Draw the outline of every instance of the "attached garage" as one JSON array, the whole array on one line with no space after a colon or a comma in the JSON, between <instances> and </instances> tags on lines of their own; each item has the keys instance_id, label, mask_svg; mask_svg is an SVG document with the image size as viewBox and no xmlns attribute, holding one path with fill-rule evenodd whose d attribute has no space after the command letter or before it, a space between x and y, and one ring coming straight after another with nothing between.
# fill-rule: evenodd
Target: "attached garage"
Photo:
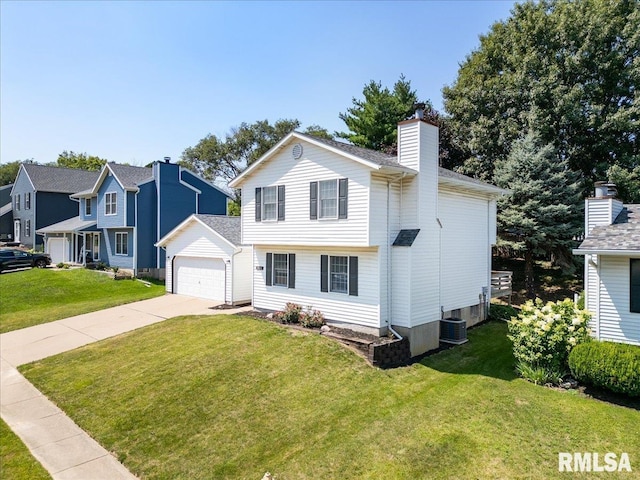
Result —
<instances>
[{"instance_id":1,"label":"attached garage","mask_svg":"<svg viewBox=\"0 0 640 480\"><path fill-rule=\"evenodd\" d=\"M164 247L166 254L166 288L167 292L191 296L234 305L250 303L252 288L251 281L252 255L250 246L241 246L240 241L240 217L234 217L194 214L159 241L156 246Z\"/></svg>"},{"instance_id":2,"label":"attached garage","mask_svg":"<svg viewBox=\"0 0 640 480\"><path fill-rule=\"evenodd\" d=\"M51 257L53 264L70 261L69 256L69 240L65 237L52 237L47 239L47 245L46 250Z\"/></svg>"},{"instance_id":3,"label":"attached garage","mask_svg":"<svg viewBox=\"0 0 640 480\"><path fill-rule=\"evenodd\" d=\"M220 301L225 301L225 285L226 269L224 260L221 258L205 258L181 256L174 256L173 263L175 293L202 298Z\"/></svg>"}]
</instances>

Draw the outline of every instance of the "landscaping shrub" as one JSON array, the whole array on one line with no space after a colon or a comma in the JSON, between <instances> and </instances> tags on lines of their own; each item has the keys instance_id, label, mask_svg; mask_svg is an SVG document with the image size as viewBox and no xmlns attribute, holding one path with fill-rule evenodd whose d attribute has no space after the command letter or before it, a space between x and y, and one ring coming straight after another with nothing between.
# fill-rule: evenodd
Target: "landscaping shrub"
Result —
<instances>
[{"instance_id":1,"label":"landscaping shrub","mask_svg":"<svg viewBox=\"0 0 640 480\"><path fill-rule=\"evenodd\" d=\"M631 396L640 396L640 346L597 341L592 341L577 346L570 353L568 362L572 375L581 382Z\"/></svg>"},{"instance_id":2,"label":"landscaping shrub","mask_svg":"<svg viewBox=\"0 0 640 480\"><path fill-rule=\"evenodd\" d=\"M103 262L100 262L96 264L96 270L98 270L103 271L107 269L107 265Z\"/></svg>"},{"instance_id":3,"label":"landscaping shrub","mask_svg":"<svg viewBox=\"0 0 640 480\"><path fill-rule=\"evenodd\" d=\"M489 312L489 317L491 320L510 321L512 318L517 316L518 312L515 308L509 305L491 304Z\"/></svg>"},{"instance_id":4,"label":"landscaping shrub","mask_svg":"<svg viewBox=\"0 0 640 480\"><path fill-rule=\"evenodd\" d=\"M119 269L119 267L117 266L113 266L115 267L111 267L111 268L114 273L118 273Z\"/></svg>"},{"instance_id":5,"label":"landscaping shrub","mask_svg":"<svg viewBox=\"0 0 640 480\"><path fill-rule=\"evenodd\" d=\"M289 324L292 323L299 323L300 313L302 312L302 308L300 305L290 302L288 302L285 307L284 311L275 312L273 316L275 319L281 323Z\"/></svg>"},{"instance_id":6,"label":"landscaping shrub","mask_svg":"<svg viewBox=\"0 0 640 480\"><path fill-rule=\"evenodd\" d=\"M317 310L313 310L311 306L306 311L299 314L299 321L302 326L308 328L319 328L325 324L325 319L323 313Z\"/></svg>"},{"instance_id":7,"label":"landscaping shrub","mask_svg":"<svg viewBox=\"0 0 640 480\"><path fill-rule=\"evenodd\" d=\"M586 341L589 337L589 331L587 325L590 319L590 314L584 310L578 309L572 300L568 299L556 302L548 302L545 306L539 298L535 302L531 301L526 302L518 316L509 321L509 338L513 343L513 350L518 372L525 378L535 383L554 383L567 371L568 366L567 362L569 354L573 347ZM546 379L542 382L540 372L546 372Z\"/></svg>"}]
</instances>

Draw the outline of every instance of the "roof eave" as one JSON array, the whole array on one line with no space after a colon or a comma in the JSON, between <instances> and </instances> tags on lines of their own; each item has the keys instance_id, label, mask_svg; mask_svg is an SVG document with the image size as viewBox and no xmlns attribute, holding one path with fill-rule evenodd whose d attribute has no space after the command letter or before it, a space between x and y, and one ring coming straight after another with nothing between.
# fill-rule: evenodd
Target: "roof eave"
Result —
<instances>
[{"instance_id":1,"label":"roof eave","mask_svg":"<svg viewBox=\"0 0 640 480\"><path fill-rule=\"evenodd\" d=\"M190 216L168 233L162 238L153 245L159 247L166 247L167 243L175 236L180 233L192 223L195 222L199 223L201 225L221 239L233 248L239 247L233 243L209 226L196 216L198 214L191 214Z\"/></svg>"},{"instance_id":2,"label":"roof eave","mask_svg":"<svg viewBox=\"0 0 640 480\"><path fill-rule=\"evenodd\" d=\"M636 256L640 257L640 249L607 249L587 248L583 249L579 248L577 249L573 249L572 252L575 255L589 255L593 254L597 255L614 256L623 256L627 257L632 256Z\"/></svg>"},{"instance_id":3,"label":"roof eave","mask_svg":"<svg viewBox=\"0 0 640 480\"><path fill-rule=\"evenodd\" d=\"M487 184L485 185L469 182L459 179L448 177L439 176L438 181L439 185L448 185L456 187L460 187L465 189L486 195L497 197L508 195L513 191Z\"/></svg>"}]
</instances>

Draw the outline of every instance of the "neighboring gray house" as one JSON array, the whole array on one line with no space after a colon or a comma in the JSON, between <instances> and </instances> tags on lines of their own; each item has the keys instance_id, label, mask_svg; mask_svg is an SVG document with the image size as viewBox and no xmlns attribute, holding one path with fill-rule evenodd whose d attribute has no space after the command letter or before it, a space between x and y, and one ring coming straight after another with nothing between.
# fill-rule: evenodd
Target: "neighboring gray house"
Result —
<instances>
[{"instance_id":1,"label":"neighboring gray house","mask_svg":"<svg viewBox=\"0 0 640 480\"><path fill-rule=\"evenodd\" d=\"M36 230L54 223L78 216L79 210L79 201L69 198L72 193L91 188L98 178L99 172L62 168L25 163L21 165L10 193L13 204L13 241L18 242L29 248L44 249L43 237L36 234Z\"/></svg>"},{"instance_id":2,"label":"neighboring gray house","mask_svg":"<svg viewBox=\"0 0 640 480\"><path fill-rule=\"evenodd\" d=\"M12 205L11 190L14 184L11 184L0 187L0 241L5 242L9 242L13 240L13 224Z\"/></svg>"},{"instance_id":3,"label":"neighboring gray house","mask_svg":"<svg viewBox=\"0 0 640 480\"><path fill-rule=\"evenodd\" d=\"M615 186L611 184L597 184L595 197L586 199L585 218L586 237L574 254L585 256L585 306L594 315L590 326L593 336L598 339L640 345L640 205L629 204L625 205L615 197L616 193Z\"/></svg>"}]
</instances>

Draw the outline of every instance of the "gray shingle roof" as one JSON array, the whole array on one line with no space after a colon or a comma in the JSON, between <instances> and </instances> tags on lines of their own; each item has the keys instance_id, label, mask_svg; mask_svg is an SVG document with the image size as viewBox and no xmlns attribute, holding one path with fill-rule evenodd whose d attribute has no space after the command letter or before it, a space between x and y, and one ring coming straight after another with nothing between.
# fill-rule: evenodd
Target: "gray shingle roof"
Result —
<instances>
[{"instance_id":1,"label":"gray shingle roof","mask_svg":"<svg viewBox=\"0 0 640 480\"><path fill-rule=\"evenodd\" d=\"M397 156L361 147L356 146L342 142L321 138L297 132L297 134L322 143L363 159L379 165L384 166L403 167L397 160ZM439 167L439 176L449 178L455 179L477 185L495 187L490 184L441 167Z\"/></svg>"},{"instance_id":2,"label":"gray shingle roof","mask_svg":"<svg viewBox=\"0 0 640 480\"><path fill-rule=\"evenodd\" d=\"M239 246L241 243L241 217L238 216L234 217L218 215L211 215L197 214L194 216L200 220L234 245Z\"/></svg>"},{"instance_id":3,"label":"gray shingle roof","mask_svg":"<svg viewBox=\"0 0 640 480\"><path fill-rule=\"evenodd\" d=\"M124 165L113 163L109 163L109 166L124 188L136 188L138 184L152 177L153 176L153 172L151 168Z\"/></svg>"},{"instance_id":4,"label":"gray shingle roof","mask_svg":"<svg viewBox=\"0 0 640 480\"><path fill-rule=\"evenodd\" d=\"M41 228L36 233L54 233L77 232L90 230L94 231L98 230L95 227L97 222L94 220L83 220L78 216Z\"/></svg>"},{"instance_id":5,"label":"gray shingle roof","mask_svg":"<svg viewBox=\"0 0 640 480\"><path fill-rule=\"evenodd\" d=\"M35 190L40 191L59 193L73 193L90 188L94 185L99 175L99 171L90 171L24 163L23 167L34 185Z\"/></svg>"},{"instance_id":6,"label":"gray shingle roof","mask_svg":"<svg viewBox=\"0 0 640 480\"><path fill-rule=\"evenodd\" d=\"M640 252L640 204L630 204L625 206L612 225L606 225L594 227L577 250L634 250Z\"/></svg>"}]
</instances>

